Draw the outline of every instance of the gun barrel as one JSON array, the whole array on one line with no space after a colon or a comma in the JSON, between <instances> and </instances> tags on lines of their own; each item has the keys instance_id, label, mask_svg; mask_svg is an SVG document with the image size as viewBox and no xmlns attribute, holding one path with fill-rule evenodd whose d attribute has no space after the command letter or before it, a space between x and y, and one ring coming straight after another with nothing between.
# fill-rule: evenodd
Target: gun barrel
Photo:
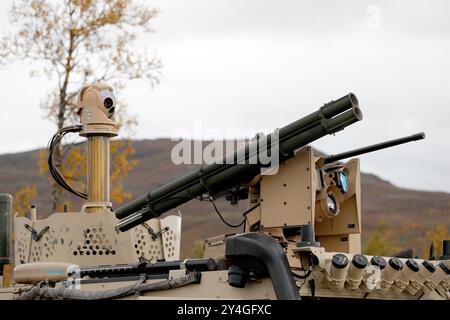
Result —
<instances>
[{"instance_id":1,"label":"gun barrel","mask_svg":"<svg viewBox=\"0 0 450 320\"><path fill-rule=\"evenodd\" d=\"M190 271L213 271L217 269L217 264L215 260L211 258L207 258L205 259L190 259L173 261L169 261L153 263L141 263L131 264L109 265L104 266L82 267L80 268L78 276L83 277L87 276L92 277L102 277L125 276L140 275L144 274L148 275L163 274L167 273L171 270L176 270L184 268ZM70 276L73 276L77 271L75 270Z\"/></svg>"},{"instance_id":2,"label":"gun barrel","mask_svg":"<svg viewBox=\"0 0 450 320\"><path fill-rule=\"evenodd\" d=\"M376 151L388 148L402 144L424 139L426 133L422 132L418 133L412 135L376 144L356 149L334 155L327 156L325 159L325 163L330 163L352 157L367 153Z\"/></svg>"},{"instance_id":3,"label":"gun barrel","mask_svg":"<svg viewBox=\"0 0 450 320\"><path fill-rule=\"evenodd\" d=\"M198 169L184 175L119 208L115 212L117 218L122 220L116 226L116 230L125 231L144 222L203 194L214 194L228 189L237 185L249 183L253 178L261 173L261 168L269 166L261 160L271 156L271 151L276 150L279 161L284 161L293 156L295 150L328 134L332 134L362 119L362 114L355 95L351 93L337 100L329 102L314 112L264 137L267 138L266 143L261 143L262 137L248 143L242 148L226 156L221 162L205 165ZM249 161L249 159L256 159L256 161Z\"/></svg>"}]
</instances>

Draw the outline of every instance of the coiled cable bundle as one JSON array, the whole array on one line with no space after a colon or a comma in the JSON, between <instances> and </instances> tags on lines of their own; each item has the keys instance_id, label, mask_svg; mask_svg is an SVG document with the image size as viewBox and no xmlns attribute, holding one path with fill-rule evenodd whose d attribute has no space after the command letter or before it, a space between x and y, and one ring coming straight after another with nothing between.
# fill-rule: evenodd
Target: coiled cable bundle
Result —
<instances>
[{"instance_id":1,"label":"coiled cable bundle","mask_svg":"<svg viewBox=\"0 0 450 320\"><path fill-rule=\"evenodd\" d=\"M48 162L49 170L53 178L61 187L83 199L88 199L86 194L75 189L71 186L69 184L55 165L54 160L54 152L57 146L61 141L65 135L69 133L80 132L82 129L82 125L75 125L59 129L52 137L49 143L48 147L49 151Z\"/></svg>"}]
</instances>

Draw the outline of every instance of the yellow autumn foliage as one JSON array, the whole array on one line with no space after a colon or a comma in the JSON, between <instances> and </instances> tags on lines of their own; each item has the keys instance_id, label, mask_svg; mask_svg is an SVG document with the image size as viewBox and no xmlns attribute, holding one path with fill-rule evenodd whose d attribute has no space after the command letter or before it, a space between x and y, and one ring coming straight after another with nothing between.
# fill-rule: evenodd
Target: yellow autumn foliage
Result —
<instances>
[{"instance_id":1,"label":"yellow autumn foliage","mask_svg":"<svg viewBox=\"0 0 450 320\"><path fill-rule=\"evenodd\" d=\"M364 246L363 253L369 255L389 256L398 253L399 249L392 240L390 240L387 234L387 227L386 223L382 221L377 225L376 230L372 232L370 237Z\"/></svg>"},{"instance_id":2,"label":"yellow autumn foliage","mask_svg":"<svg viewBox=\"0 0 450 320\"><path fill-rule=\"evenodd\" d=\"M106 82L114 88L119 102L116 114L122 129L134 124L135 120L126 115L126 106L120 99L120 89L124 88L126 80L143 79L153 85L158 83L161 64L158 58L148 55L144 47L140 50L134 47L137 35L151 30L150 24L159 12L145 1L131 0L73 0L65 1L43 0L18 0L13 3L10 11L11 34L0 35L0 67L18 61L30 62L34 69L29 72L33 76L45 76L53 82L53 89L47 93L41 104L47 118L55 124L58 130L62 128L79 122L76 107L77 94L82 87L98 81ZM55 166L77 190L85 190L86 162L84 149L66 143L64 147L58 146L54 152ZM112 187L113 201L120 203L131 196L122 191L121 181L134 167L137 162L127 159L134 151L130 142L117 142L116 151L112 150ZM53 210L59 210L66 201L66 195L57 184L52 183ZM47 173L47 156L44 151L40 153L39 164L41 173Z\"/></svg>"},{"instance_id":3,"label":"yellow autumn foliage","mask_svg":"<svg viewBox=\"0 0 450 320\"><path fill-rule=\"evenodd\" d=\"M122 203L132 197L131 193L124 191L122 186L123 180L136 166L139 162L136 160L130 160L130 157L136 152L131 140L113 140L110 147L111 157L111 172L110 176L111 188L111 201L117 205ZM64 145L65 153L63 160L62 174L70 185L81 192L86 192L87 160L87 156L85 146ZM39 151L39 168L41 174L47 174L49 170L47 162L48 152L45 148ZM72 207L72 203L67 197L62 203L66 204L69 211ZM57 209L62 210L61 206Z\"/></svg>"},{"instance_id":4,"label":"yellow autumn foliage","mask_svg":"<svg viewBox=\"0 0 450 320\"><path fill-rule=\"evenodd\" d=\"M434 246L434 255L439 257L442 253L442 241L445 240L450 240L450 233L448 228L443 224L441 224L430 230L426 233L426 236L423 242L424 246L423 253L425 257L429 256L429 249L432 242Z\"/></svg>"},{"instance_id":5,"label":"yellow autumn foliage","mask_svg":"<svg viewBox=\"0 0 450 320\"><path fill-rule=\"evenodd\" d=\"M30 212L30 208L34 199L36 198L37 194L37 190L35 186L26 186L17 191L13 196L13 214L17 214L17 216L26 216Z\"/></svg>"}]
</instances>

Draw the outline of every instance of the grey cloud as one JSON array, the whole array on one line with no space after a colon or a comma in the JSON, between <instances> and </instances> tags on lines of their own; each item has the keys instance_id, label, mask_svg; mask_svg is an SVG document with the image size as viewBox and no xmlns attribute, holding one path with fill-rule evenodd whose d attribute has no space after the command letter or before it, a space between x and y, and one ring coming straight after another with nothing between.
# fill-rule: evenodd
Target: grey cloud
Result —
<instances>
[{"instance_id":1,"label":"grey cloud","mask_svg":"<svg viewBox=\"0 0 450 320\"><path fill-rule=\"evenodd\" d=\"M365 0L341 1L328 1L324 0L314 1L268 0L264 1L256 0L239 1L239 0L212 2L207 0L185 1L177 1L155 1L155 5L161 9L160 20L155 22L156 26L162 26L158 30L164 37L166 41L185 36L197 36L214 37L226 35L268 33L272 32L294 34L304 34L310 36L329 36L334 34L351 33L366 27L369 19L378 12L373 10L378 8L381 21L381 30L389 34L398 33L416 35L450 35L450 23L447 15L450 10L450 3L444 0L426 1L369 1Z\"/></svg>"}]
</instances>

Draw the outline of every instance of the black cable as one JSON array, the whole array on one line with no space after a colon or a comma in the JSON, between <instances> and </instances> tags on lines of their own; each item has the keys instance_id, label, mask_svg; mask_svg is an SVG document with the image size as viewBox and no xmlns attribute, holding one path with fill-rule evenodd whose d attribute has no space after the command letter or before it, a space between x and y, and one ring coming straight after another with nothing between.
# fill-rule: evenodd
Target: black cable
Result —
<instances>
[{"instance_id":1,"label":"black cable","mask_svg":"<svg viewBox=\"0 0 450 320\"><path fill-rule=\"evenodd\" d=\"M217 207L214 200L210 195L209 198L206 200L210 201L213 205L214 209L223 223L232 228L237 228L241 226L245 223L246 219L246 215L261 205L259 203L252 207L248 209L244 212L241 214L245 217L244 218L239 224L235 225L231 224L225 220L220 212Z\"/></svg>"},{"instance_id":2,"label":"black cable","mask_svg":"<svg viewBox=\"0 0 450 320\"><path fill-rule=\"evenodd\" d=\"M311 293L311 297L314 301L315 299L315 289L316 287L314 278L313 278L308 281L308 282L310 286Z\"/></svg>"},{"instance_id":3,"label":"black cable","mask_svg":"<svg viewBox=\"0 0 450 320\"><path fill-rule=\"evenodd\" d=\"M245 216L249 213L255 209L260 206L260 203L257 203L256 205L248 209L241 214L244 216Z\"/></svg>"},{"instance_id":4,"label":"black cable","mask_svg":"<svg viewBox=\"0 0 450 320\"><path fill-rule=\"evenodd\" d=\"M245 223L246 219L246 215L261 205L259 203L243 212L242 214L244 218L242 222L236 225L234 225L226 221L223 217L223 216L218 209L213 198L213 197L208 194L207 197L200 196L195 198L196 199L200 201L208 201L212 203L214 208L214 209L223 223L232 228L237 228L241 226ZM166 200L173 199L185 199L190 200L194 199L193 197L175 196L174 197L170 197Z\"/></svg>"},{"instance_id":5,"label":"black cable","mask_svg":"<svg viewBox=\"0 0 450 320\"><path fill-rule=\"evenodd\" d=\"M237 228L244 224L246 220L245 216L244 218L241 223L240 223L236 225L231 224L225 220L220 212L217 207L214 201L215 200L209 200L213 205L214 209L223 223L232 228Z\"/></svg>"},{"instance_id":6,"label":"black cable","mask_svg":"<svg viewBox=\"0 0 450 320\"><path fill-rule=\"evenodd\" d=\"M71 186L70 186L56 166L55 166L53 157L56 147L61 141L66 134L75 132L79 132L83 129L81 125L74 125L76 126L71 126L63 128L57 131L50 141L48 147L49 151L48 164L50 173L55 181L63 188L68 191L84 199L87 199L87 195L84 193L76 190Z\"/></svg>"},{"instance_id":7,"label":"black cable","mask_svg":"<svg viewBox=\"0 0 450 320\"><path fill-rule=\"evenodd\" d=\"M59 185L68 191L82 198L86 199L88 197L83 193L79 192L72 188L66 181L61 173L58 169L54 164L54 160L53 155L56 147L61 141L64 136L68 133L73 132L77 132L81 131L81 126L72 126L70 127L62 128L53 136L50 142L49 151L49 160L48 158L49 169L52 176Z\"/></svg>"},{"instance_id":8,"label":"black cable","mask_svg":"<svg viewBox=\"0 0 450 320\"><path fill-rule=\"evenodd\" d=\"M311 269L306 270L303 265L302 257L300 257L300 264L301 268L300 269L305 272L304 275L300 275L292 271L291 271L294 277L301 279L305 279L308 278L311 273Z\"/></svg>"},{"instance_id":9,"label":"black cable","mask_svg":"<svg viewBox=\"0 0 450 320\"><path fill-rule=\"evenodd\" d=\"M308 270L304 275L300 275L292 271L293 276L299 279L303 279L301 280L308 278L311 273L311 270Z\"/></svg>"}]
</instances>

